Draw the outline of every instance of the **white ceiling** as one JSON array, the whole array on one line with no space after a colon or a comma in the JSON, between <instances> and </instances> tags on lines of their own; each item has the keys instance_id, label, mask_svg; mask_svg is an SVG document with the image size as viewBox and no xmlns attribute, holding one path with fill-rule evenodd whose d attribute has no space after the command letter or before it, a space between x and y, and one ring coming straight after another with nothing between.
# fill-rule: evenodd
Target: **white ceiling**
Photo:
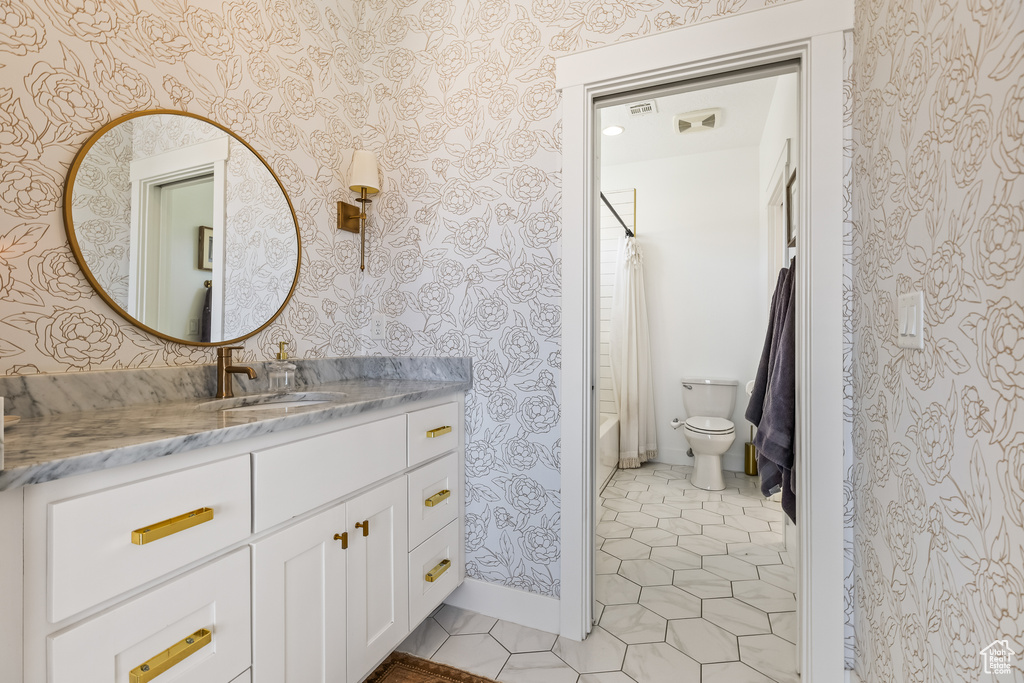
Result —
<instances>
[{"instance_id":1,"label":"white ceiling","mask_svg":"<svg viewBox=\"0 0 1024 683\"><path fill-rule=\"evenodd\" d=\"M626 131L617 136L601 135L601 165L605 166L759 145L777 83L782 78L795 78L795 74L787 74L672 95L657 97L658 113L631 117L628 111L629 104L651 99L639 97L626 103L599 109L601 130L613 124L623 126ZM680 134L673 130L673 116L680 113L713 108L722 108L719 128Z\"/></svg>"}]
</instances>

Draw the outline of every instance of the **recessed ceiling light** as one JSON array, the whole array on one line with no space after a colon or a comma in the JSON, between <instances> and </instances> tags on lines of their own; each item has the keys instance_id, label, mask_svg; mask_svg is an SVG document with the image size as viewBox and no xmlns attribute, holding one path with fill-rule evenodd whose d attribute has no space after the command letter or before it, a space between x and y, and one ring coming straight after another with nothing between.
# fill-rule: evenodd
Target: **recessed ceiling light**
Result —
<instances>
[{"instance_id":1,"label":"recessed ceiling light","mask_svg":"<svg viewBox=\"0 0 1024 683\"><path fill-rule=\"evenodd\" d=\"M609 136L615 136L620 134L624 132L624 127L617 125L613 125L607 127L602 130L603 134Z\"/></svg>"}]
</instances>

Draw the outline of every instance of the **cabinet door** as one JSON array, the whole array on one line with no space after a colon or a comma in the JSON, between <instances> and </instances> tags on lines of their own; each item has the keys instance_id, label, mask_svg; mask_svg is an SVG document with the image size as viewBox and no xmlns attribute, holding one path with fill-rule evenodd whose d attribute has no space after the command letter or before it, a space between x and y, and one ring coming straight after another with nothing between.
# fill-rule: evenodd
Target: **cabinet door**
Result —
<instances>
[{"instance_id":1,"label":"cabinet door","mask_svg":"<svg viewBox=\"0 0 1024 683\"><path fill-rule=\"evenodd\" d=\"M349 680L359 681L402 641L409 631L408 608L408 573L407 550L408 536L406 480L402 477L369 491L347 503L348 530L350 535L348 555L349 582L348 596ZM365 522L370 526L364 537Z\"/></svg>"},{"instance_id":2,"label":"cabinet door","mask_svg":"<svg viewBox=\"0 0 1024 683\"><path fill-rule=\"evenodd\" d=\"M346 683L346 553L342 542L333 536L345 532L345 505L341 504L253 544L253 655L252 678L254 683Z\"/></svg>"}]
</instances>

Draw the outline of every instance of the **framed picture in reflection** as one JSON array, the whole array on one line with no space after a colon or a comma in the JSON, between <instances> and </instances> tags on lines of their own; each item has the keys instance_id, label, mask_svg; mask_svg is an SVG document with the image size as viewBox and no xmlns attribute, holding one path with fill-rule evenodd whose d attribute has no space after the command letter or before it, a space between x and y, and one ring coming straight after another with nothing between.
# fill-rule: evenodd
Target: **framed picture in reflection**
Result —
<instances>
[{"instance_id":1,"label":"framed picture in reflection","mask_svg":"<svg viewBox=\"0 0 1024 683\"><path fill-rule=\"evenodd\" d=\"M199 232L198 269L213 271L213 227L199 226Z\"/></svg>"}]
</instances>

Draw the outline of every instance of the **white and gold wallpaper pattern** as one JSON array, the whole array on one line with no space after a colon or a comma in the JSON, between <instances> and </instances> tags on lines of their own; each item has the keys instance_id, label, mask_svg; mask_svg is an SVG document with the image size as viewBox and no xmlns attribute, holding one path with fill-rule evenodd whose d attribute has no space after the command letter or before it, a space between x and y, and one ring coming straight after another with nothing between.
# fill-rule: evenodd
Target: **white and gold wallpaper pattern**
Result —
<instances>
[{"instance_id":1,"label":"white and gold wallpaper pattern","mask_svg":"<svg viewBox=\"0 0 1024 683\"><path fill-rule=\"evenodd\" d=\"M1021 681L1024 644L1024 293L1024 6L1017 0L881 0L856 3L854 90L854 273L851 318L853 330L853 445L856 456L850 490L855 506L857 669L864 681L954 681L1005 680L984 675L980 652L995 640L1005 640L1017 655L1015 672L1004 679ZM924 350L903 350L895 347L897 295L915 290L925 292Z\"/></svg>"},{"instance_id":2,"label":"white and gold wallpaper pattern","mask_svg":"<svg viewBox=\"0 0 1024 683\"><path fill-rule=\"evenodd\" d=\"M246 344L245 357L269 358L281 339L300 357L376 354L471 355L476 385L467 402L467 551L470 576L556 597L559 591L560 139L559 98L553 87L555 55L796 0L360 0L0 0L0 372L57 372L213 362L210 350L164 343L125 324L88 291L67 249L59 212L64 175L77 148L104 122L130 111L163 107L199 113L237 132L265 157L286 186L296 209L303 241L302 273L295 297L277 322ZM359 273L357 239L333 228L333 201L349 196L344 180L354 146L376 150L382 169L382 191L372 206L367 271ZM369 316L377 310L388 316L384 341L368 338Z\"/></svg>"}]
</instances>

